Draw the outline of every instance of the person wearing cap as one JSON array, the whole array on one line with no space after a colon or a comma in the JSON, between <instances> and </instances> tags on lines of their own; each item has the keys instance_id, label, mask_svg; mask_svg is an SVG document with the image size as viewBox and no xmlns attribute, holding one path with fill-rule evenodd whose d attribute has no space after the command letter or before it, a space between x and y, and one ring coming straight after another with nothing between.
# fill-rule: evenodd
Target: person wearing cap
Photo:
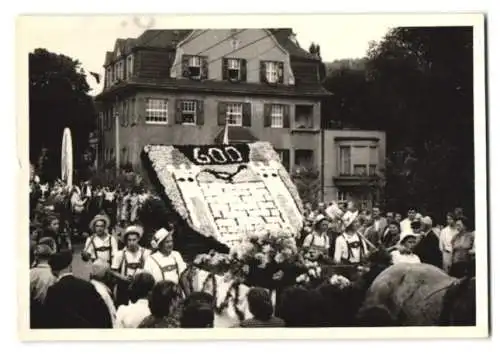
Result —
<instances>
[{"instance_id":1,"label":"person wearing cap","mask_svg":"<svg viewBox=\"0 0 500 354\"><path fill-rule=\"evenodd\" d=\"M330 247L330 241L327 233L329 225L329 221L325 216L320 214L316 218L313 225L313 230L310 234L306 236L303 242L302 246L305 250L310 249L315 251L327 257Z\"/></svg>"},{"instance_id":2,"label":"person wearing cap","mask_svg":"<svg viewBox=\"0 0 500 354\"><path fill-rule=\"evenodd\" d=\"M442 268L442 254L439 247L439 238L432 229L433 224L432 219L428 216L421 218L421 235L413 252L420 257L421 262L433 265L439 268Z\"/></svg>"},{"instance_id":3,"label":"person wearing cap","mask_svg":"<svg viewBox=\"0 0 500 354\"><path fill-rule=\"evenodd\" d=\"M335 245L334 262L337 264L342 264L353 265L361 263L367 253L367 246L365 240L357 233L359 222L357 221L358 217L358 213L353 213L350 217L344 220L344 232L336 238Z\"/></svg>"},{"instance_id":4,"label":"person wearing cap","mask_svg":"<svg viewBox=\"0 0 500 354\"><path fill-rule=\"evenodd\" d=\"M420 259L417 255L412 252L416 244L418 239L417 235L411 234L407 234L401 236L399 243L399 247L398 247L390 253L392 260L392 264L405 263L421 263Z\"/></svg>"},{"instance_id":5,"label":"person wearing cap","mask_svg":"<svg viewBox=\"0 0 500 354\"><path fill-rule=\"evenodd\" d=\"M119 305L128 303L128 286L131 280L136 273L144 269L145 261L149 255L150 251L140 246L139 242L143 235L143 227L136 225L131 225L125 229L121 241L126 245L123 249L117 252L115 257L113 259L111 267L112 273L119 281L119 282L116 288L116 296L117 304Z\"/></svg>"},{"instance_id":6,"label":"person wearing cap","mask_svg":"<svg viewBox=\"0 0 500 354\"><path fill-rule=\"evenodd\" d=\"M44 320L44 327L56 329L95 328L112 328L112 323L108 308L94 287L90 282L73 275L71 271L71 266L73 258L72 252L67 251L53 254L49 262L52 269L53 274L57 277L57 281L48 289L45 301L45 309L47 316Z\"/></svg>"},{"instance_id":7,"label":"person wearing cap","mask_svg":"<svg viewBox=\"0 0 500 354\"><path fill-rule=\"evenodd\" d=\"M116 308L112 297L112 293L110 288L106 284L108 277L110 273L110 267L108 263L100 259L95 260L91 267L90 278L90 282L94 287L97 292L105 304L107 308L113 328L116 320Z\"/></svg>"},{"instance_id":8,"label":"person wearing cap","mask_svg":"<svg viewBox=\"0 0 500 354\"><path fill-rule=\"evenodd\" d=\"M31 328L39 328L43 327L43 320L47 315L44 311L44 304L48 289L56 282L56 279L49 264L49 261L53 251L50 246L43 244L35 245L34 254L36 265L29 270L30 284L30 320Z\"/></svg>"},{"instance_id":9,"label":"person wearing cap","mask_svg":"<svg viewBox=\"0 0 500 354\"><path fill-rule=\"evenodd\" d=\"M111 235L107 232L110 224L110 220L106 215L100 214L94 217L90 223L89 227L94 233L86 239L84 249L82 252L82 258L85 262L89 260L93 262L98 259L100 259L111 265L112 261L118 250L118 246L116 238Z\"/></svg>"},{"instance_id":10,"label":"person wearing cap","mask_svg":"<svg viewBox=\"0 0 500 354\"><path fill-rule=\"evenodd\" d=\"M170 232L164 228L160 228L153 236L151 243L153 253L145 260L144 271L148 272L154 276L156 282L167 280L178 284L181 273L186 269L186 264L179 252L173 250L173 228Z\"/></svg>"},{"instance_id":11,"label":"person wearing cap","mask_svg":"<svg viewBox=\"0 0 500 354\"><path fill-rule=\"evenodd\" d=\"M400 229L402 234L408 234L412 233L411 224L414 221L416 221L416 217L417 213L416 208L412 207L411 206L408 210L407 214L407 218L401 221L400 225Z\"/></svg>"}]
</instances>

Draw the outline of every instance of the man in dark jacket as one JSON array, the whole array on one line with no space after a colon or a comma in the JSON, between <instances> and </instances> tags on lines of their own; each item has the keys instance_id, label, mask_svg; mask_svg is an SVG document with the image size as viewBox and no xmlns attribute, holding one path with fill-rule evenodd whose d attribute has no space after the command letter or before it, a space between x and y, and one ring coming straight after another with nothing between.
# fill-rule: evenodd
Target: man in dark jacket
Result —
<instances>
[{"instance_id":1,"label":"man in dark jacket","mask_svg":"<svg viewBox=\"0 0 500 354\"><path fill-rule=\"evenodd\" d=\"M442 254L439 247L439 239L437 235L432 231L432 219L426 215L421 221L421 229L422 235L418 243L414 249L414 253L420 258L421 262L433 265L439 268L442 268Z\"/></svg>"},{"instance_id":2,"label":"man in dark jacket","mask_svg":"<svg viewBox=\"0 0 500 354\"><path fill-rule=\"evenodd\" d=\"M56 283L49 288L45 302L45 313L47 314L46 325L49 328L68 329L79 328L112 328L112 321L106 305L91 283L82 279L75 277L70 271L72 259L72 251L65 251L55 254L52 258L50 262L52 270L58 279Z\"/></svg>"}]
</instances>

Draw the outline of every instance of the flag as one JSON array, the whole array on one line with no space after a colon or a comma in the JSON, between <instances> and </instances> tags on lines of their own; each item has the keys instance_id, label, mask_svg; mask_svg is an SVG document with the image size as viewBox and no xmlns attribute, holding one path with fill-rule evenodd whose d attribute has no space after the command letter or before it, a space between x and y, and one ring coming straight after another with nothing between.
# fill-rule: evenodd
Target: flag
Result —
<instances>
[{"instance_id":1,"label":"flag","mask_svg":"<svg viewBox=\"0 0 500 354\"><path fill-rule=\"evenodd\" d=\"M229 144L228 129L227 119L226 118L226 122L224 130L223 141L223 145L227 145Z\"/></svg>"}]
</instances>

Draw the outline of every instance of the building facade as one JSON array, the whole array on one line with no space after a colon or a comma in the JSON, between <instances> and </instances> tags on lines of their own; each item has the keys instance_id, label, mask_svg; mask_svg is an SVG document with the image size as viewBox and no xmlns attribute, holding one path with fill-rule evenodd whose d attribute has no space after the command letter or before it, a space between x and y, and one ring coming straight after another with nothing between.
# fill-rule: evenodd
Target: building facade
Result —
<instances>
[{"instance_id":1,"label":"building facade","mask_svg":"<svg viewBox=\"0 0 500 354\"><path fill-rule=\"evenodd\" d=\"M292 31L287 29L229 29L225 30L148 30L136 39L117 39L113 53L108 51L104 65L106 72L104 91L96 98L101 108L99 123L102 141L99 151L100 166L118 161L121 165L128 164L140 169L140 152L145 144L215 144L221 142L225 123L229 125L229 140L234 143L260 140L269 141L281 155L285 166L289 168L296 164L320 165L322 156L320 138L321 114L321 100L330 94L320 84L321 59L302 49L294 40Z\"/></svg>"},{"instance_id":2,"label":"building facade","mask_svg":"<svg viewBox=\"0 0 500 354\"><path fill-rule=\"evenodd\" d=\"M281 157L284 165L290 172L295 165L311 166L320 169L323 196L326 200L345 196L360 197L351 184L363 184L363 180L350 175L361 170L356 161L359 152L355 143L351 153L352 169L347 172L338 161L347 158L340 142L347 136L355 139L366 138L371 145L377 137L377 157L382 158L385 153L385 141L378 132L340 131L321 130L321 102L332 94L322 87L322 63L319 57L301 48L291 29L200 29L196 30L147 30L137 38L117 39L113 51L106 53L104 90L95 98L99 109L99 134L98 167L127 165L137 171L142 169L140 154L146 144L182 145L197 144L217 144L222 142L225 124L228 124L229 143L248 142L259 140L270 142ZM372 171L372 163L366 163L366 172Z\"/></svg>"}]
</instances>

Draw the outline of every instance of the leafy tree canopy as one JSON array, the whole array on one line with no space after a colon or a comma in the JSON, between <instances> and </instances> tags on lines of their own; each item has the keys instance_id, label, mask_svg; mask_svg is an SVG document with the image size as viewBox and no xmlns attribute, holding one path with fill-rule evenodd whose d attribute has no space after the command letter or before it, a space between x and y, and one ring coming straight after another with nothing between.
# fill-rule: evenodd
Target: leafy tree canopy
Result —
<instances>
[{"instance_id":1,"label":"leafy tree canopy","mask_svg":"<svg viewBox=\"0 0 500 354\"><path fill-rule=\"evenodd\" d=\"M37 49L29 55L29 128L30 160L36 163L42 147L48 149L49 158L41 174L50 179L58 177L60 172L60 154L62 134L65 127L69 127L72 131L75 168L79 168L83 163L79 157L87 147L88 137L89 132L93 130L95 125L95 111L92 97L88 94L90 88L86 80L86 75L79 61L64 55L50 52L45 49Z\"/></svg>"},{"instance_id":2,"label":"leafy tree canopy","mask_svg":"<svg viewBox=\"0 0 500 354\"><path fill-rule=\"evenodd\" d=\"M441 220L444 213L462 205L469 216L473 218L474 206L474 146L473 113L473 57L472 53L473 35L471 27L406 27L392 29L380 43L372 43L366 57L361 61L363 65L355 65L348 60L329 66L330 72L324 84L335 95L324 106L324 116L333 118L324 122L330 128L354 127L362 129L376 129L385 131L387 138L386 195L387 207L403 211L409 205L417 205Z\"/></svg>"}]
</instances>

